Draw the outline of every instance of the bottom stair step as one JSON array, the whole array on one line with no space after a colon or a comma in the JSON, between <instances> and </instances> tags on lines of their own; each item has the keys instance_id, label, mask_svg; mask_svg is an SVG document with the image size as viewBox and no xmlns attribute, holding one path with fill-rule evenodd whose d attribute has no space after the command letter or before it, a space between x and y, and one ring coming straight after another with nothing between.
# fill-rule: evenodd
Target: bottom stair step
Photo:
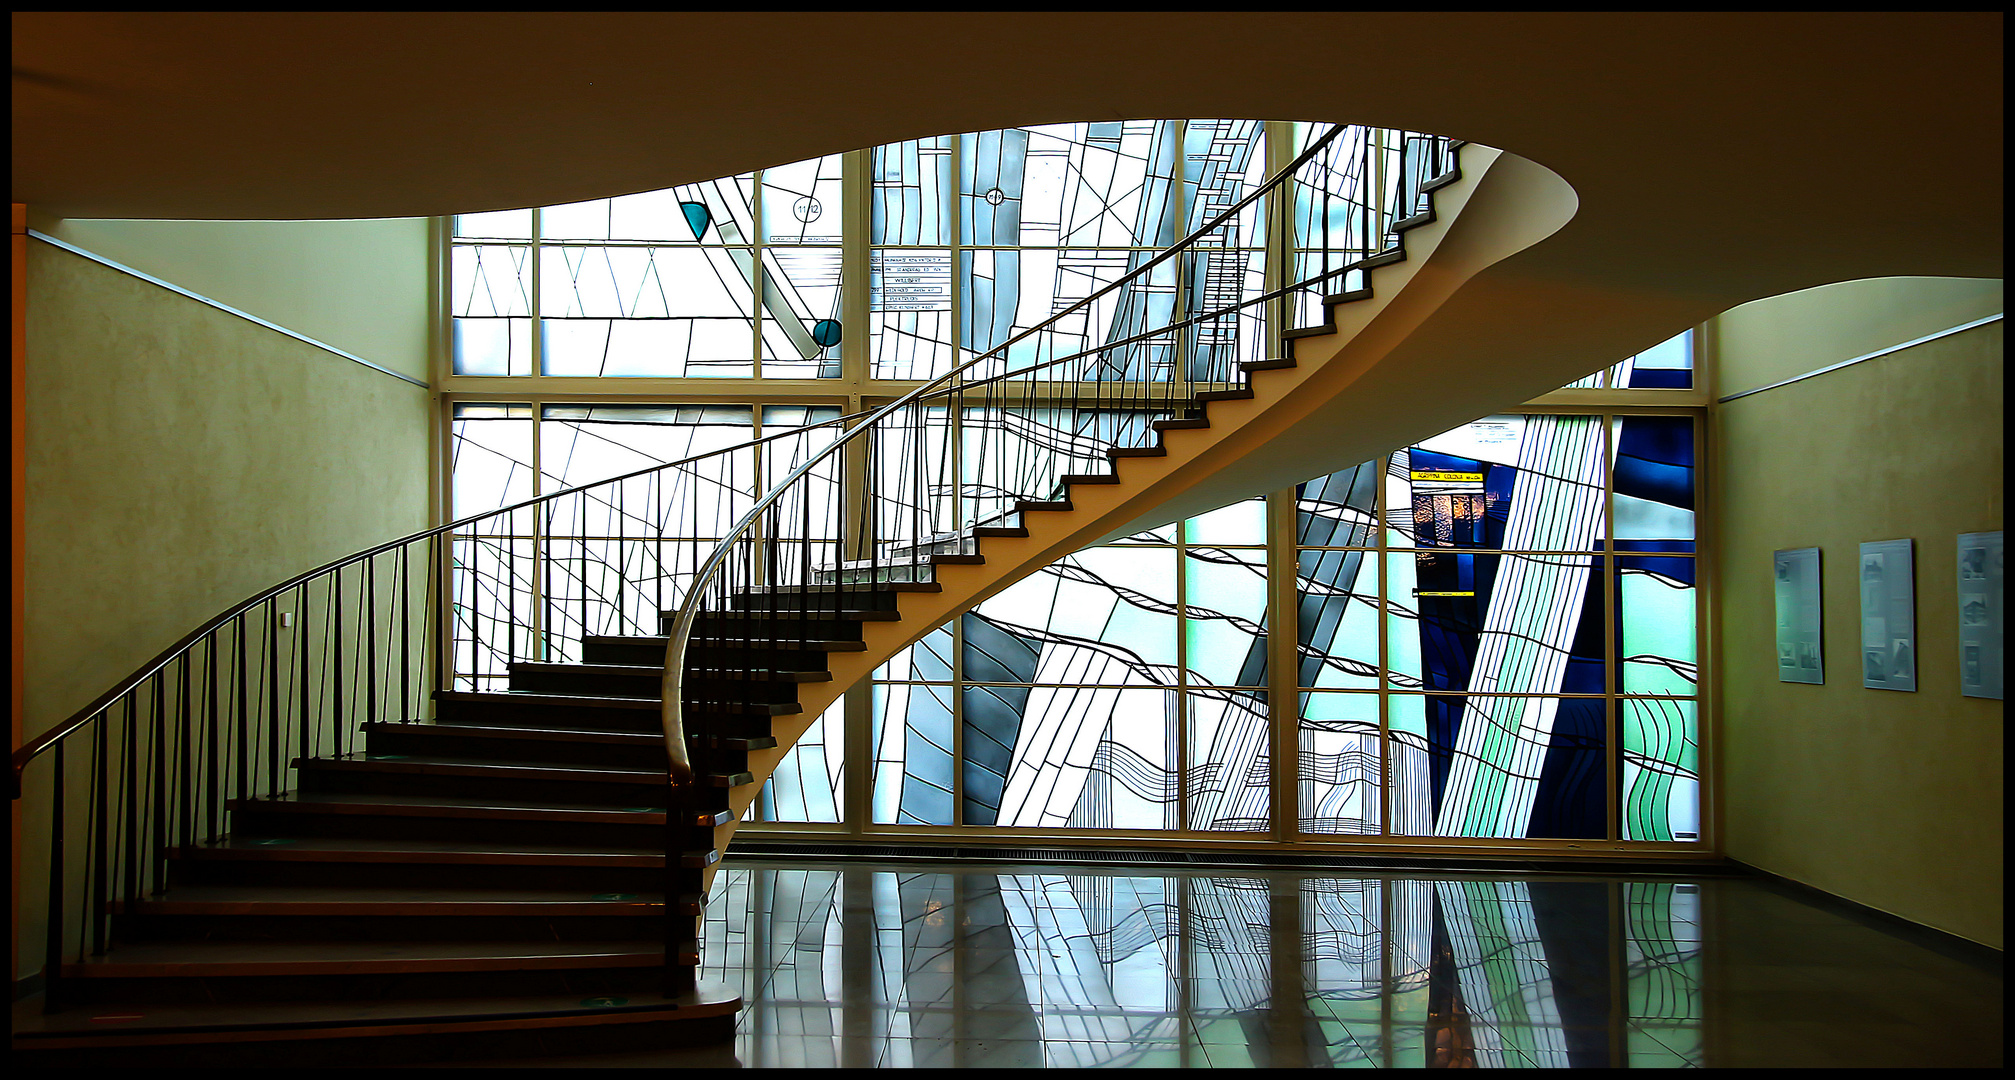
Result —
<instances>
[{"instance_id":1,"label":"bottom stair step","mask_svg":"<svg viewBox=\"0 0 2015 1080\"><path fill-rule=\"evenodd\" d=\"M13 1015L12 1063L48 1067L157 1067L197 1063L213 1066L387 1065L536 1056L543 1054L722 1044L723 1065L734 1065L730 1041L741 998L728 984L702 981L689 991L668 997L657 991L596 995L573 993L526 995L495 994L423 999L391 997L349 1001L251 1001L221 1004L188 1000L166 1003L108 1003L45 1014L37 998L15 1003Z\"/></svg>"}]
</instances>

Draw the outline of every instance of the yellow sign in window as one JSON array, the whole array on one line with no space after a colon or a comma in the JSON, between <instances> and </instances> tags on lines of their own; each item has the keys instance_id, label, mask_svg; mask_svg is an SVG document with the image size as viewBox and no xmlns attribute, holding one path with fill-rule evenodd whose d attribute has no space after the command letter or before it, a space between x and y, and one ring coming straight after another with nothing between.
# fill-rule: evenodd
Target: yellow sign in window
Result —
<instances>
[{"instance_id":1,"label":"yellow sign in window","mask_svg":"<svg viewBox=\"0 0 2015 1080\"><path fill-rule=\"evenodd\" d=\"M1415 481L1470 483L1482 483L1484 474L1478 472L1425 471L1415 470L1410 472L1410 478Z\"/></svg>"}]
</instances>

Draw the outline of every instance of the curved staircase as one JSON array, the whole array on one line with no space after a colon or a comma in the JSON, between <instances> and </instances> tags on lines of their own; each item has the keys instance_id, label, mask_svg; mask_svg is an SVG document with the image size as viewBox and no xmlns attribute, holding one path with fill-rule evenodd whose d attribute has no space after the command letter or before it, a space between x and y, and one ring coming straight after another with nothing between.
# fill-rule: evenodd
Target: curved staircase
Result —
<instances>
[{"instance_id":1,"label":"curved staircase","mask_svg":"<svg viewBox=\"0 0 2015 1080\"><path fill-rule=\"evenodd\" d=\"M1390 223L1391 246L1338 273L1352 289L1324 297L1328 323L1288 332L1283 355L1238 365L1243 382L1169 400L1141 445L1105 445L1106 472L1062 474L1044 498L1021 498L941 534L915 533L894 559L830 557L783 585L726 573L658 612L658 634L583 636L579 663L512 662L507 691L434 691L432 723L388 705L359 726L364 745L317 752L304 728L291 779L265 795L226 800L228 834L160 845L163 873L128 873L129 898L109 898L103 869L85 922L52 932L50 1002L17 1004L13 1046L17 1063L385 1064L728 1039L740 1001L734 988L697 980L699 919L720 855L764 780L817 715L901 647L1056 558L1140 522L1296 409L1306 409L1323 367L1376 364L1351 352L1353 342L1397 340L1435 304L1393 302L1413 289L1441 295L1530 240L1449 242L1451 226L1500 158L1471 147L1463 164L1419 184L1443 203ZM692 782L672 787L661 686L674 682ZM230 687L228 646L212 641L207 683L182 666L182 698ZM143 695L140 675L82 713L58 738L98 725L100 745L121 695ZM117 818L97 782L95 822ZM684 657L673 681L664 678L668 646ZM246 630L238 627L242 717Z\"/></svg>"}]
</instances>

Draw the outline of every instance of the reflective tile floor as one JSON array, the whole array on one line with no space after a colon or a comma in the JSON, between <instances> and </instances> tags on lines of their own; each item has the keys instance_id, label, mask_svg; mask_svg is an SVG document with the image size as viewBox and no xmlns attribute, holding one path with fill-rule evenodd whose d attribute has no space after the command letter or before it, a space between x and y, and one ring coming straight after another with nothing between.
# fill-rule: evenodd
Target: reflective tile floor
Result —
<instances>
[{"instance_id":1,"label":"reflective tile floor","mask_svg":"<svg viewBox=\"0 0 2015 1080\"><path fill-rule=\"evenodd\" d=\"M1769 883L1740 879L1342 875L1286 870L995 866L732 860L717 879L707 921L703 977L739 983L746 1002L733 1044L712 1049L459 1065L578 1067L713 1066L776 1067L1953 1067L2002 1065L2003 981L1998 960L1913 942L1859 919L1815 906Z\"/></svg>"}]
</instances>

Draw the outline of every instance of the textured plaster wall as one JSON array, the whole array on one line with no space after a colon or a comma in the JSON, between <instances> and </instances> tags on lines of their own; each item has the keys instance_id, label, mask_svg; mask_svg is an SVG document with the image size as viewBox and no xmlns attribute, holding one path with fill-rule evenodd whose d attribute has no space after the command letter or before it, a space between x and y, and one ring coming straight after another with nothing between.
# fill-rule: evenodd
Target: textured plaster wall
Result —
<instances>
[{"instance_id":1,"label":"textured plaster wall","mask_svg":"<svg viewBox=\"0 0 2015 1080\"><path fill-rule=\"evenodd\" d=\"M30 243L26 727L31 738L210 616L265 586L348 552L427 525L430 392L51 246Z\"/></svg>"},{"instance_id":2,"label":"textured plaster wall","mask_svg":"<svg viewBox=\"0 0 2015 1080\"><path fill-rule=\"evenodd\" d=\"M1955 540L1958 533L2000 529L2003 521L2003 324L1995 323L1716 407L1720 568L1721 765L1724 850L1732 858L1905 918L1999 948L2003 940L2003 703L1960 696L1958 681ZM1911 278L1842 283L1743 305L1712 322L1721 396L1732 395L2002 310L2001 281ZM1919 690L1911 694L1863 688L1860 669L1859 594L1854 568L1861 541L1915 539ZM1777 682L1771 553L1810 545L1822 549L1825 685Z\"/></svg>"},{"instance_id":3,"label":"textured plaster wall","mask_svg":"<svg viewBox=\"0 0 2015 1080\"><path fill-rule=\"evenodd\" d=\"M315 221L180 221L53 219L31 217L31 228L425 382L428 378L429 302L428 224L425 218Z\"/></svg>"}]
</instances>

